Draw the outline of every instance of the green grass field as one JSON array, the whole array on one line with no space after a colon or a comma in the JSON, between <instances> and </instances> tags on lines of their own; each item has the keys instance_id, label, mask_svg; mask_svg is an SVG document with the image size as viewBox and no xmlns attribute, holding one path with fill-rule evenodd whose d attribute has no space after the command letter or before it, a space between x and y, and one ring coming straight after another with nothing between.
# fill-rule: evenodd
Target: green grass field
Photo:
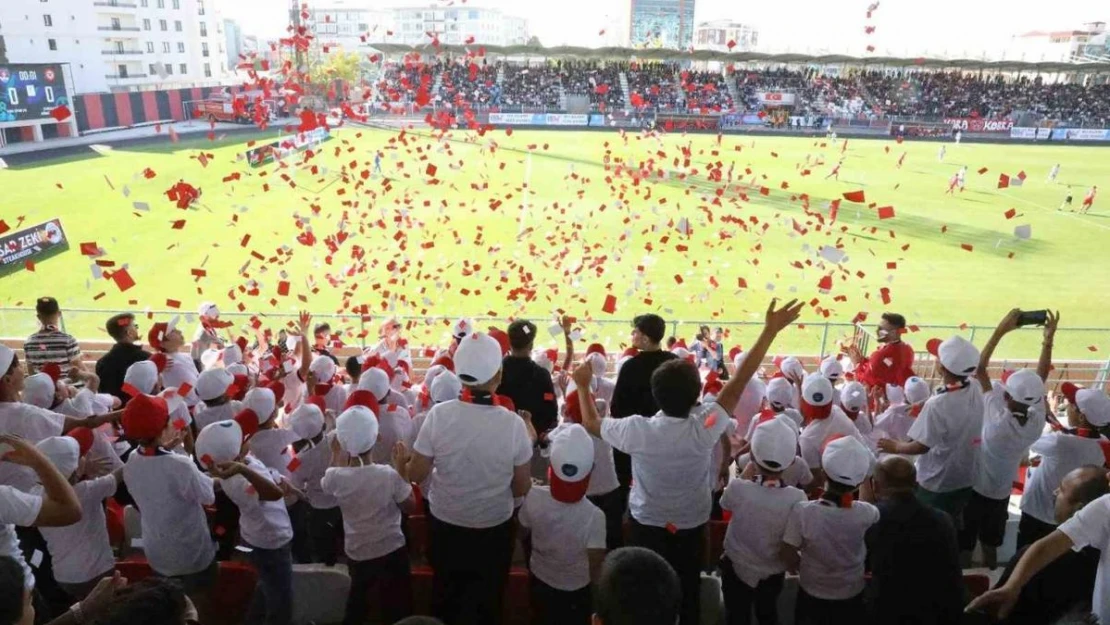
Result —
<instances>
[{"instance_id":1,"label":"green grass field","mask_svg":"<svg viewBox=\"0 0 1110 625\"><path fill-rule=\"evenodd\" d=\"M805 329L783 340L783 350L817 351L826 321L848 323L860 311L898 310L924 329L910 339L920 348L928 337L954 333L924 325L993 325L1011 307L1060 309L1067 328L1106 326L1110 289L1110 198L1100 198L1088 216L1056 212L1070 186L1077 206L1092 183L1110 193L1109 150L1091 147L948 144L946 160L938 163L936 143L850 139L838 182L824 179L840 156L841 146L814 139L670 134L660 138L597 132L494 131L483 136L457 132L448 139L382 130L342 129L310 159L300 157L253 170L237 158L247 137L146 145L2 170L3 218L14 228L60 216L72 248L35 266L0 279L0 307L32 306L35 295L54 294L67 308L165 310L174 299L189 313L203 300L216 301L222 309L286 317L299 308L345 315L341 327L353 337L359 333L358 308L367 306L372 332L385 314L434 318L409 329L420 343L447 335L443 319L462 315L529 316L541 326L541 345L551 342L545 329L556 310L607 323L584 323L585 338L617 345L626 338L628 318L655 310L666 318L716 323L757 321L771 296L815 301L804 314ZM1058 357L1105 360L1110 349L1110 332L1068 330L1058 340ZM124 294L112 280L94 279L93 259L80 254L81 242L94 242L136 281ZM80 337L99 338L105 313L69 313L66 326ZM203 197L187 210L179 210L163 193L180 179L203 189ZM1002 345L1001 356L1035 357L1038 334L1030 330ZM32 316L5 311L0 334L19 337L33 330ZM852 190L865 190L867 203L842 202L836 222L830 225L826 202ZM947 180L962 164L969 167L965 193L946 196ZM998 175L1023 171L1028 175L1024 187L996 190ZM376 149L384 151L383 176L362 177ZM817 253L824 246L837 246L846 257L837 266ZM823 154L825 162L803 177L803 159ZM738 328L729 343L751 343L756 331ZM332 255L324 242L342 229L348 235ZM895 217L881 221L871 203L894 207ZM316 236L312 246L297 240L304 226ZM1056 183L1045 180L1053 163L1063 165ZM616 313L602 312L607 294L616 297ZM1018 225L1031 225L1031 239L1015 238ZM831 291L818 291L824 275L833 276ZM643 163L650 174L629 170L626 163ZM680 333L689 338L697 330L684 324ZM889 289L890 305L881 302L882 288ZM718 167L723 181L709 179ZM905 150L905 166L894 167Z\"/></svg>"}]
</instances>

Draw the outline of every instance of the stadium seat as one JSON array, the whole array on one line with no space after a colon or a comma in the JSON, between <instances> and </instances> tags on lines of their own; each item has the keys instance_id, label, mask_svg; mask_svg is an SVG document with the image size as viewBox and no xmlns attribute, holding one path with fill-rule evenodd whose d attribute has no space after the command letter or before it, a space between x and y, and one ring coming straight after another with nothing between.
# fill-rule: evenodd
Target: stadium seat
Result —
<instances>
[{"instance_id":1,"label":"stadium seat","mask_svg":"<svg viewBox=\"0 0 1110 625\"><path fill-rule=\"evenodd\" d=\"M974 599L988 591L990 588L991 580L987 575L979 573L965 573L963 576L963 581L970 599Z\"/></svg>"},{"instance_id":2,"label":"stadium seat","mask_svg":"<svg viewBox=\"0 0 1110 625\"><path fill-rule=\"evenodd\" d=\"M423 515L413 515L408 517L407 522L407 535L409 552L410 558L414 564L423 564L428 562L428 535L427 518Z\"/></svg>"},{"instance_id":3,"label":"stadium seat","mask_svg":"<svg viewBox=\"0 0 1110 625\"><path fill-rule=\"evenodd\" d=\"M1106 466L1110 466L1110 442L1104 438L1099 441L1099 442L1103 452Z\"/></svg>"},{"instance_id":4,"label":"stadium seat","mask_svg":"<svg viewBox=\"0 0 1110 625\"><path fill-rule=\"evenodd\" d=\"M126 505L123 510L124 534L123 546L120 552L121 556L127 556L133 553L142 551L142 544L141 515L137 508L131 505Z\"/></svg>"},{"instance_id":5,"label":"stadium seat","mask_svg":"<svg viewBox=\"0 0 1110 625\"><path fill-rule=\"evenodd\" d=\"M432 586L433 572L430 566L424 565L414 565L412 568L412 579L414 610L415 614L431 615L432 595Z\"/></svg>"},{"instance_id":6,"label":"stadium seat","mask_svg":"<svg viewBox=\"0 0 1110 625\"><path fill-rule=\"evenodd\" d=\"M724 547L724 541L728 525L726 521L709 521L709 528L708 536L709 544L709 559L708 566L715 567L719 561L723 553Z\"/></svg>"},{"instance_id":7,"label":"stadium seat","mask_svg":"<svg viewBox=\"0 0 1110 625\"><path fill-rule=\"evenodd\" d=\"M116 562L115 570L119 572L130 584L154 576L154 573L146 559L138 558L132 559L123 559Z\"/></svg>"},{"instance_id":8,"label":"stadium seat","mask_svg":"<svg viewBox=\"0 0 1110 625\"><path fill-rule=\"evenodd\" d=\"M346 602L351 582L345 565L330 567L318 564L294 565L293 572L294 611L293 616L293 623L337 623L343 620Z\"/></svg>"},{"instance_id":9,"label":"stadium seat","mask_svg":"<svg viewBox=\"0 0 1110 625\"><path fill-rule=\"evenodd\" d=\"M514 567L510 571L504 599L503 621L504 625L528 625L530 613L530 574L526 569Z\"/></svg>"},{"instance_id":10,"label":"stadium seat","mask_svg":"<svg viewBox=\"0 0 1110 625\"><path fill-rule=\"evenodd\" d=\"M105 510L107 530L111 546L118 551L124 547L126 538L124 518L124 508L113 498L109 498L106 502Z\"/></svg>"},{"instance_id":11,"label":"stadium seat","mask_svg":"<svg viewBox=\"0 0 1110 625\"><path fill-rule=\"evenodd\" d=\"M211 593L212 608L213 614L217 615L218 622L233 625L243 622L257 583L257 573L251 565L245 562L235 561L225 561L219 563L219 578Z\"/></svg>"}]
</instances>

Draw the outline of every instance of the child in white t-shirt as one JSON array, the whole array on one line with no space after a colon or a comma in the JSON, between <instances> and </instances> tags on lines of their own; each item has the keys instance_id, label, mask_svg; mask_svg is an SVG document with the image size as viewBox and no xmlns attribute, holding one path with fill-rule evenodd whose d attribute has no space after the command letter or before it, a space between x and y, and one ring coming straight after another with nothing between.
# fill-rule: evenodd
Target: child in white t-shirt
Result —
<instances>
[{"instance_id":1,"label":"child in white t-shirt","mask_svg":"<svg viewBox=\"0 0 1110 625\"><path fill-rule=\"evenodd\" d=\"M322 491L338 500L343 516L345 547L351 580L344 621L344 625L358 625L365 621L369 607L371 586L377 581L382 615L385 622L394 622L412 613L411 571L406 541L401 528L402 512L411 514L416 510L413 490L406 476L409 452L403 443L398 442L393 449L392 466L372 463L372 448L379 442L379 430L376 417L368 407L355 405L347 409L338 417L331 447L333 461L321 481Z\"/></svg>"},{"instance_id":2,"label":"child in white t-shirt","mask_svg":"<svg viewBox=\"0 0 1110 625\"><path fill-rule=\"evenodd\" d=\"M732 480L727 486L721 499L721 507L733 513L725 537L725 554L719 563L728 624L749 624L753 604L759 624L778 624L777 600L783 586L786 567L778 552L793 505L807 500L804 492L784 482L784 471L797 464L797 434L782 417L773 417L756 426L751 438L752 478Z\"/></svg>"},{"instance_id":3,"label":"child in white t-shirt","mask_svg":"<svg viewBox=\"0 0 1110 625\"><path fill-rule=\"evenodd\" d=\"M881 437L901 442L906 442L910 440L908 433L914 422L932 393L932 390L924 379L914 376L907 379L903 387L892 386L888 387L888 398L895 394L900 400L891 399L889 407L876 418L873 429L869 437L872 441L877 442ZM872 446L873 451L878 448Z\"/></svg>"},{"instance_id":4,"label":"child in white t-shirt","mask_svg":"<svg viewBox=\"0 0 1110 625\"><path fill-rule=\"evenodd\" d=\"M296 457L290 464L292 476L290 482L303 493L308 506L306 523L307 543L311 552L309 560L313 562L322 562L328 566L334 566L338 557L337 538L342 536L343 531L341 510L337 498L323 491L321 481L331 461L331 444L335 434L326 433L324 415L319 406L323 404L322 398L313 397L292 412L288 420L289 426L301 440L295 444ZM303 528L294 526L295 534Z\"/></svg>"},{"instance_id":5,"label":"child in white t-shirt","mask_svg":"<svg viewBox=\"0 0 1110 625\"><path fill-rule=\"evenodd\" d=\"M241 403L230 399L229 392L235 381L234 375L227 369L218 368L203 371L198 378L196 392L201 401L195 408L193 422L197 434L208 425L219 421L233 419L242 408Z\"/></svg>"},{"instance_id":6,"label":"child in white t-shirt","mask_svg":"<svg viewBox=\"0 0 1110 625\"><path fill-rule=\"evenodd\" d=\"M248 392L244 400L244 413L251 413L258 422L258 430L250 439L249 445L251 455L263 465L276 471L286 478L291 476L289 465L292 460L290 449L291 445L301 439L291 430L280 427L276 422L279 410L276 393L269 388L259 387Z\"/></svg>"},{"instance_id":7,"label":"child in white t-shirt","mask_svg":"<svg viewBox=\"0 0 1110 625\"><path fill-rule=\"evenodd\" d=\"M797 503L790 513L783 538L782 556L792 570L797 566L800 573L795 622L799 625L824 624L836 625L860 621L864 614L863 592L865 587L864 568L866 549L864 539L867 529L879 520L879 509L868 503L854 500L854 494L871 470L874 458L862 443L850 436L842 436L827 443L822 454L822 464L826 477L826 491L821 499Z\"/></svg>"},{"instance_id":8,"label":"child in white t-shirt","mask_svg":"<svg viewBox=\"0 0 1110 625\"><path fill-rule=\"evenodd\" d=\"M531 537L531 555L529 561L531 576L531 598L533 610L542 625L585 625L590 622L591 606L590 582L597 579L606 551L606 521L604 512L585 498L594 464L594 441L581 425L571 424L553 433L550 445L549 487L538 486L531 489L525 499L518 518L524 538Z\"/></svg>"},{"instance_id":9,"label":"child in white t-shirt","mask_svg":"<svg viewBox=\"0 0 1110 625\"><path fill-rule=\"evenodd\" d=\"M248 453L249 430L245 432L239 421L229 420L211 424L202 430L196 441L196 451L201 463L219 482L223 490L240 511L239 530L241 542L258 574L258 583L244 622L250 623L287 624L292 620L292 561L291 544L294 532L283 499L286 491L280 486L282 479L278 473L268 468Z\"/></svg>"},{"instance_id":10,"label":"child in white t-shirt","mask_svg":"<svg viewBox=\"0 0 1110 625\"><path fill-rule=\"evenodd\" d=\"M593 462L590 481L586 494L589 501L602 510L606 518L606 548L612 550L623 546L623 518L625 503L618 488L619 483L615 470L612 447L602 439L591 436L593 443ZM581 424L582 417L576 388L572 381L568 387L569 391L561 408L563 415L563 423L556 431L570 424ZM599 399L594 399L599 415L606 415L608 410L607 403ZM555 434L554 430L549 437Z\"/></svg>"},{"instance_id":11,"label":"child in white t-shirt","mask_svg":"<svg viewBox=\"0 0 1110 625\"><path fill-rule=\"evenodd\" d=\"M868 404L868 397L866 389L861 383L853 381L842 386L839 391L839 405L846 415L856 426L862 436L868 437L874 428Z\"/></svg>"},{"instance_id":12,"label":"child in white t-shirt","mask_svg":"<svg viewBox=\"0 0 1110 625\"><path fill-rule=\"evenodd\" d=\"M800 448L797 447L794 461L781 471L779 479L783 484L807 491L814 486L821 486L814 483L813 473L808 463L800 454ZM799 434L799 424L802 420L801 414L797 410L788 409L778 414L766 410L758 419L753 420L751 429L747 439L751 440L757 427L772 420L777 420L782 422L795 432L795 441ZM750 451L737 457L735 463L736 468L741 472L740 478L750 480L755 478L758 473L758 466L753 463Z\"/></svg>"},{"instance_id":13,"label":"child in white t-shirt","mask_svg":"<svg viewBox=\"0 0 1110 625\"><path fill-rule=\"evenodd\" d=\"M40 529L51 555L54 578L73 601L83 600L102 577L111 575L116 565L108 534L103 502L115 494L123 468L101 477L78 481L78 476L84 474L85 456L91 447L94 435L87 428L78 428L81 432L71 432L69 436L54 437L43 440L37 446L69 481L76 493L82 509L81 521L67 526ZM88 446L82 449L77 437L83 438Z\"/></svg>"}]
</instances>

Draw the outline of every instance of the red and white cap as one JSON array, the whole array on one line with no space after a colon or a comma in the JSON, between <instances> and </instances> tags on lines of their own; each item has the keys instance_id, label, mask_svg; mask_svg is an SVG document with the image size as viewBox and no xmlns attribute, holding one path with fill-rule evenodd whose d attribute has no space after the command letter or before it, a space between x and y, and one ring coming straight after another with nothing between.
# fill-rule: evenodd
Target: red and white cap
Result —
<instances>
[{"instance_id":1,"label":"red and white cap","mask_svg":"<svg viewBox=\"0 0 1110 625\"><path fill-rule=\"evenodd\" d=\"M124 410L121 420L125 435L133 441L157 439L165 429L169 422L169 409L165 399L147 394L140 394L133 397L128 403Z\"/></svg>"},{"instance_id":2,"label":"red and white cap","mask_svg":"<svg viewBox=\"0 0 1110 625\"><path fill-rule=\"evenodd\" d=\"M476 386L484 384L493 378L501 368L502 364L501 347L495 339L484 333L471 333L461 340L454 356L456 374L465 386Z\"/></svg>"},{"instance_id":3,"label":"red and white cap","mask_svg":"<svg viewBox=\"0 0 1110 625\"><path fill-rule=\"evenodd\" d=\"M277 402L275 392L269 388L261 387L257 387L249 391L244 398L243 405L244 409L253 413L257 419L258 425L266 423L274 413L277 406Z\"/></svg>"},{"instance_id":4,"label":"red and white cap","mask_svg":"<svg viewBox=\"0 0 1110 625\"><path fill-rule=\"evenodd\" d=\"M836 381L843 377L844 371L843 366L836 356L830 355L823 360L820 365L820 370L821 374L833 381Z\"/></svg>"},{"instance_id":5,"label":"red and white cap","mask_svg":"<svg viewBox=\"0 0 1110 625\"><path fill-rule=\"evenodd\" d=\"M462 391L462 386L461 382L455 374L449 371L443 371L432 383L429 392L430 397L433 402L438 404L447 401L458 399Z\"/></svg>"},{"instance_id":6,"label":"red and white cap","mask_svg":"<svg viewBox=\"0 0 1110 625\"><path fill-rule=\"evenodd\" d=\"M766 395L767 401L775 408L779 410L797 407L797 393L794 385L787 379L783 377L774 378L767 382Z\"/></svg>"},{"instance_id":7,"label":"red and white cap","mask_svg":"<svg viewBox=\"0 0 1110 625\"><path fill-rule=\"evenodd\" d=\"M162 350L162 342L176 327L180 319L179 316L174 315L168 322L159 322L152 325L148 333L148 343L153 349Z\"/></svg>"},{"instance_id":8,"label":"red and white cap","mask_svg":"<svg viewBox=\"0 0 1110 625\"><path fill-rule=\"evenodd\" d=\"M314 438L322 432L324 427L324 417L322 411L316 404L306 402L296 408L289 416L287 420L290 428L301 440L309 440Z\"/></svg>"},{"instance_id":9,"label":"red and white cap","mask_svg":"<svg viewBox=\"0 0 1110 625\"><path fill-rule=\"evenodd\" d=\"M474 329L473 322L468 318L461 318L456 321L452 328L452 336L457 339L461 339L474 333Z\"/></svg>"},{"instance_id":10,"label":"red and white cap","mask_svg":"<svg viewBox=\"0 0 1110 625\"><path fill-rule=\"evenodd\" d=\"M218 398L226 394L231 385L234 383L234 375L226 369L220 368L214 369L207 369L199 374L195 387L195 391L200 400L207 402Z\"/></svg>"},{"instance_id":11,"label":"red and white cap","mask_svg":"<svg viewBox=\"0 0 1110 625\"><path fill-rule=\"evenodd\" d=\"M335 376L337 371L337 365L329 356L323 355L317 355L312 361L310 365L310 370L316 378L317 383L324 384L330 383Z\"/></svg>"},{"instance_id":12,"label":"red and white cap","mask_svg":"<svg viewBox=\"0 0 1110 625\"><path fill-rule=\"evenodd\" d=\"M1071 383L1064 383L1061 387L1061 391L1085 418L1090 424L1096 427L1103 427L1110 424L1110 397L1100 390L1083 388Z\"/></svg>"},{"instance_id":13,"label":"red and white cap","mask_svg":"<svg viewBox=\"0 0 1110 625\"><path fill-rule=\"evenodd\" d=\"M966 377L974 373L978 365L980 352L972 343L960 336L954 336L941 343L938 349L938 357L941 364L947 371L957 376Z\"/></svg>"},{"instance_id":14,"label":"red and white cap","mask_svg":"<svg viewBox=\"0 0 1110 625\"><path fill-rule=\"evenodd\" d=\"M341 448L349 454L356 456L369 452L377 441L379 428L376 416L370 409L363 406L352 406L344 411L336 420L336 437Z\"/></svg>"},{"instance_id":15,"label":"red and white cap","mask_svg":"<svg viewBox=\"0 0 1110 625\"><path fill-rule=\"evenodd\" d=\"M593 441L588 433L581 425L571 424L560 429L550 441L550 491L553 498L560 502L571 503L581 500L587 490L592 469L594 456Z\"/></svg>"},{"instance_id":16,"label":"red and white cap","mask_svg":"<svg viewBox=\"0 0 1110 625\"><path fill-rule=\"evenodd\" d=\"M132 363L125 372L124 381L124 385L129 385L142 394L151 394L158 380L158 369L154 361L148 360Z\"/></svg>"},{"instance_id":17,"label":"red and white cap","mask_svg":"<svg viewBox=\"0 0 1110 625\"><path fill-rule=\"evenodd\" d=\"M783 359L779 366L780 371L789 378L797 380L805 378L807 374L801 362L797 357L790 356Z\"/></svg>"},{"instance_id":18,"label":"red and white cap","mask_svg":"<svg viewBox=\"0 0 1110 625\"><path fill-rule=\"evenodd\" d=\"M390 376L378 367L374 367L361 374L357 388L363 390L370 392L379 402L384 400L390 389Z\"/></svg>"},{"instance_id":19,"label":"red and white cap","mask_svg":"<svg viewBox=\"0 0 1110 625\"><path fill-rule=\"evenodd\" d=\"M586 351L586 355L590 355L595 353L599 354L604 357L607 355L605 349L603 345L599 343L592 343L587 347Z\"/></svg>"},{"instance_id":20,"label":"red and white cap","mask_svg":"<svg viewBox=\"0 0 1110 625\"><path fill-rule=\"evenodd\" d=\"M22 402L41 408L48 409L53 406L57 387L53 379L45 373L39 373L26 377L24 381L24 386L21 397Z\"/></svg>"},{"instance_id":21,"label":"red and white cap","mask_svg":"<svg viewBox=\"0 0 1110 625\"><path fill-rule=\"evenodd\" d=\"M586 360L590 365L594 376L604 376L607 369L607 361L603 352L593 352L586 355Z\"/></svg>"},{"instance_id":22,"label":"red and white cap","mask_svg":"<svg viewBox=\"0 0 1110 625\"><path fill-rule=\"evenodd\" d=\"M244 432L240 423L236 420L223 420L208 425L198 434L195 444L195 454L203 467L210 468L217 464L233 461L240 456L244 439Z\"/></svg>"},{"instance_id":23,"label":"red and white cap","mask_svg":"<svg viewBox=\"0 0 1110 625\"><path fill-rule=\"evenodd\" d=\"M756 426L752 437L751 448L751 457L755 463L767 471L776 472L781 472L790 466L795 460L797 448L797 432L784 421L776 417Z\"/></svg>"},{"instance_id":24,"label":"red and white cap","mask_svg":"<svg viewBox=\"0 0 1110 625\"><path fill-rule=\"evenodd\" d=\"M1011 373L1002 384L1009 396L1016 401L1028 406L1040 405L1046 392L1043 380L1037 374L1035 370L1024 368Z\"/></svg>"},{"instance_id":25,"label":"red and white cap","mask_svg":"<svg viewBox=\"0 0 1110 625\"><path fill-rule=\"evenodd\" d=\"M7 374L15 358L15 351L5 345L0 345L0 377L1 377Z\"/></svg>"},{"instance_id":26,"label":"red and white cap","mask_svg":"<svg viewBox=\"0 0 1110 625\"><path fill-rule=\"evenodd\" d=\"M37 449L45 455L64 477L69 478L77 470L80 457L80 446L77 440L69 436L57 436L44 439L36 444Z\"/></svg>"},{"instance_id":27,"label":"red and white cap","mask_svg":"<svg viewBox=\"0 0 1110 625\"><path fill-rule=\"evenodd\" d=\"M203 302L198 308L198 312L201 317L205 317L213 320L219 316L220 312L216 304L209 302Z\"/></svg>"},{"instance_id":28,"label":"red and white cap","mask_svg":"<svg viewBox=\"0 0 1110 625\"><path fill-rule=\"evenodd\" d=\"M910 405L914 405L925 402L932 395L932 391L928 383L923 379L916 376L912 376L906 380L903 393L905 402Z\"/></svg>"},{"instance_id":29,"label":"red and white cap","mask_svg":"<svg viewBox=\"0 0 1110 625\"><path fill-rule=\"evenodd\" d=\"M829 416L833 406L834 390L829 379L818 373L813 373L805 376L802 386L801 413L808 419L823 419Z\"/></svg>"},{"instance_id":30,"label":"red and white cap","mask_svg":"<svg viewBox=\"0 0 1110 625\"><path fill-rule=\"evenodd\" d=\"M549 373L552 373L554 369L554 363L548 354L548 350L544 350L533 353L533 362L545 370Z\"/></svg>"},{"instance_id":31,"label":"red and white cap","mask_svg":"<svg viewBox=\"0 0 1110 625\"><path fill-rule=\"evenodd\" d=\"M856 412L865 408L868 402L868 398L866 388L859 382L853 381L845 385L840 391L840 404L846 410L852 412Z\"/></svg>"},{"instance_id":32,"label":"red and white cap","mask_svg":"<svg viewBox=\"0 0 1110 625\"><path fill-rule=\"evenodd\" d=\"M855 438L851 436L841 436L833 439L825 444L821 459L822 467L827 477L843 485L854 487L862 483L871 470L874 458L870 452Z\"/></svg>"}]
</instances>

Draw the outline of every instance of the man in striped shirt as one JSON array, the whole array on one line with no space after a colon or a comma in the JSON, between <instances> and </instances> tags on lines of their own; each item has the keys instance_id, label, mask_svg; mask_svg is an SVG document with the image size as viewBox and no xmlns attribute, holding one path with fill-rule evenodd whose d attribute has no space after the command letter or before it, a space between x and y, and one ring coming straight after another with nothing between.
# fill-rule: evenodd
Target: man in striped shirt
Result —
<instances>
[{"instance_id":1,"label":"man in striped shirt","mask_svg":"<svg viewBox=\"0 0 1110 625\"><path fill-rule=\"evenodd\" d=\"M37 300L36 310L41 326L40 330L28 338L24 345L24 352L29 374L37 373L46 365L53 363L59 365L62 376L68 376L81 386L88 380L82 362L82 353L76 338L58 329L61 313L57 300L52 297L42 297Z\"/></svg>"}]
</instances>

